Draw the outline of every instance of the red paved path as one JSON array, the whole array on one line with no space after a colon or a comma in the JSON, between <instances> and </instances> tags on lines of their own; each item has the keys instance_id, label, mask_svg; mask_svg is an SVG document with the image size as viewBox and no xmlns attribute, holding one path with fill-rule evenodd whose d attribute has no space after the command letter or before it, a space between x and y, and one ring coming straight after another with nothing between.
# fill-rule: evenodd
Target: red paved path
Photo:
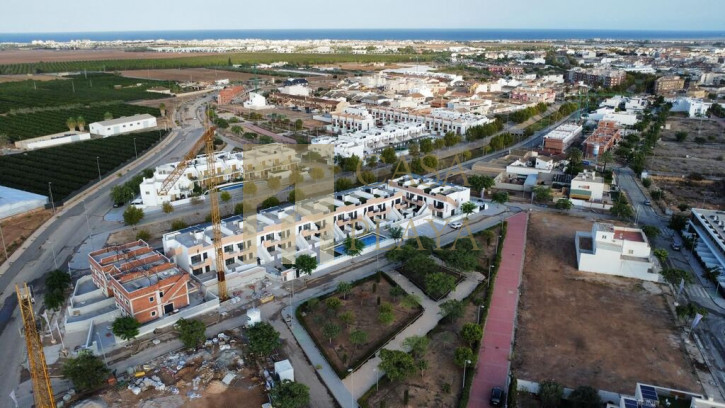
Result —
<instances>
[{"instance_id":1,"label":"red paved path","mask_svg":"<svg viewBox=\"0 0 725 408\"><path fill-rule=\"evenodd\" d=\"M520 283L525 245L528 214L520 213L508 218L507 234L503 244L502 261L496 277L494 290L482 341L482 345L479 351L477 370L473 382L467 408L489 407L490 391L492 387L497 386L505 389L509 370L509 358L513 341L514 324L518 300L518 288Z\"/></svg>"}]
</instances>

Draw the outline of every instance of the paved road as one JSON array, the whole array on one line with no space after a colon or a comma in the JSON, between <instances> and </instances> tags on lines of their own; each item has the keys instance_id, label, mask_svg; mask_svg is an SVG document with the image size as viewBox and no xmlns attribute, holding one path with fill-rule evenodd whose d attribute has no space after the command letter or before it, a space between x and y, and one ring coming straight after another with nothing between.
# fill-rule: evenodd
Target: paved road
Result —
<instances>
[{"instance_id":1,"label":"paved road","mask_svg":"<svg viewBox=\"0 0 725 408\"><path fill-rule=\"evenodd\" d=\"M24 342L18 333L21 325L16 306L14 286L23 282L38 282L34 285L41 288L43 275L57 265L61 267L90 234L99 234L119 228L119 223L104 221L104 215L113 206L109 195L111 187L127 181L141 170L181 158L202 132L199 121L192 121L189 127L174 129L159 147L141 157L130 166L130 170L121 177L111 176L113 180L94 187L84 193L82 198L61 208L48 227L43 230L32 243L26 242L23 246L23 252L14 260L0 277L0 304L4 305L0 315L0 359L6 368L5 375L0 377L0 407L11 403L7 396L17 387L19 381L21 365L27 358ZM193 103L194 109L190 109L193 113L207 97ZM39 302L43 299L37 292L36 298ZM9 320L3 320L2 316L9 316Z\"/></svg>"}]
</instances>

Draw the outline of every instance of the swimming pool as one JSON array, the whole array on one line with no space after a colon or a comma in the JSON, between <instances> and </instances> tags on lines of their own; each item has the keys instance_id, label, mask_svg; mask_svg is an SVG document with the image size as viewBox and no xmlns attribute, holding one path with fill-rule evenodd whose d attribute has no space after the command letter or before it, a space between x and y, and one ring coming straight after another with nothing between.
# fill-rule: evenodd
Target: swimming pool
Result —
<instances>
[{"instance_id":1,"label":"swimming pool","mask_svg":"<svg viewBox=\"0 0 725 408\"><path fill-rule=\"evenodd\" d=\"M243 187L243 183L239 183L237 184L233 184L225 186L219 188L220 191L230 191L241 188Z\"/></svg>"},{"instance_id":2,"label":"swimming pool","mask_svg":"<svg viewBox=\"0 0 725 408\"><path fill-rule=\"evenodd\" d=\"M372 233L358 238L362 242L363 242L366 248L375 247L376 243L379 243L386 239L386 237ZM346 253L344 246L344 244L339 244L334 247L335 254L336 256L341 255L345 255Z\"/></svg>"}]
</instances>

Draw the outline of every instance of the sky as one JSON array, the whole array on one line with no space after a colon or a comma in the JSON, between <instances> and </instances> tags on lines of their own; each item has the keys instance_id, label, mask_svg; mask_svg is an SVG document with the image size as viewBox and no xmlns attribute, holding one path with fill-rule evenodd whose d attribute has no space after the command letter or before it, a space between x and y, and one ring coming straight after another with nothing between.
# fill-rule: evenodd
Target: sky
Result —
<instances>
[{"instance_id":1,"label":"sky","mask_svg":"<svg viewBox=\"0 0 725 408\"><path fill-rule=\"evenodd\" d=\"M116 1L95 0L4 0L0 17L0 33L193 30L240 29L312 29L458 28L497 29L505 28L558 29L671 30L725 30L725 0L690 0L686 1L662 0L467 0L237 0L133 0Z\"/></svg>"}]
</instances>

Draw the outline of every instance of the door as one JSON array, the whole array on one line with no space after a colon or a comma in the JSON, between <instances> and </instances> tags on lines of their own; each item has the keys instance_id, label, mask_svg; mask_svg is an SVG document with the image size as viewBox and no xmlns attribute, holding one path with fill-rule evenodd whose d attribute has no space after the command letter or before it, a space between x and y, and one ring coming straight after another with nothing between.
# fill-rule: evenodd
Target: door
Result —
<instances>
[{"instance_id":1,"label":"door","mask_svg":"<svg viewBox=\"0 0 725 408\"><path fill-rule=\"evenodd\" d=\"M167 315L173 312L174 308L173 302L168 304L164 305L164 314Z\"/></svg>"}]
</instances>

